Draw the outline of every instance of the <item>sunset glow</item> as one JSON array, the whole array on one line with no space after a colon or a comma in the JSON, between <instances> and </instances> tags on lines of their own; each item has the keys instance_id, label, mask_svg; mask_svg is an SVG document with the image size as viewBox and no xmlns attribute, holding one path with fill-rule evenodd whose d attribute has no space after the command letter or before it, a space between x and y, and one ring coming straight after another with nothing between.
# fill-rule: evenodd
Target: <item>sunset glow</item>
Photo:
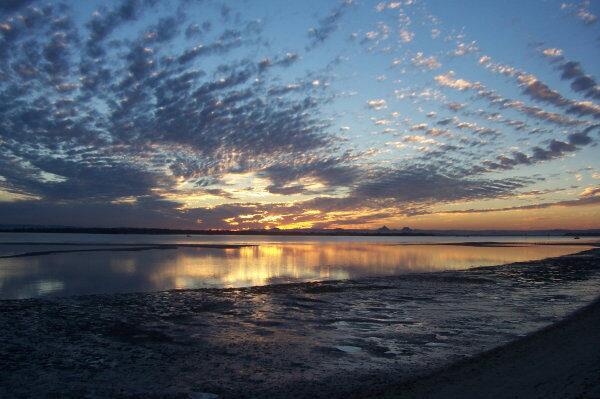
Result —
<instances>
[{"instance_id":1,"label":"sunset glow","mask_svg":"<svg viewBox=\"0 0 600 399\"><path fill-rule=\"evenodd\" d=\"M410 227L418 229L583 229L600 227L600 165L597 146L600 132L600 102L597 2L472 2L459 7L452 2L411 0L384 2L356 1L256 2L249 8L239 3L125 0L52 3L21 0L0 5L0 215L3 224L152 227L202 229L292 229Z\"/></svg>"}]
</instances>

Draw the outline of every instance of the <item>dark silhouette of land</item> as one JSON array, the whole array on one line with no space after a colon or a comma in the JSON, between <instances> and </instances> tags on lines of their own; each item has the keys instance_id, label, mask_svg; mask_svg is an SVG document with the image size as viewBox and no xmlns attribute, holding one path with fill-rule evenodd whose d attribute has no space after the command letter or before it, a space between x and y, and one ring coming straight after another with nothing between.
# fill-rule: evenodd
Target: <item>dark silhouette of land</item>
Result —
<instances>
[{"instance_id":1,"label":"dark silhouette of land","mask_svg":"<svg viewBox=\"0 0 600 399\"><path fill-rule=\"evenodd\" d=\"M0 232L21 233L58 233L81 234L137 234L160 235L261 235L284 236L472 236L561 236L586 237L600 236L600 229L576 230L561 229L547 230L418 230L405 227L398 229L392 229L385 226L378 229L297 229L261 229L239 230L215 229L176 229L154 228L118 227L89 227L55 226L7 225L0 225Z\"/></svg>"}]
</instances>

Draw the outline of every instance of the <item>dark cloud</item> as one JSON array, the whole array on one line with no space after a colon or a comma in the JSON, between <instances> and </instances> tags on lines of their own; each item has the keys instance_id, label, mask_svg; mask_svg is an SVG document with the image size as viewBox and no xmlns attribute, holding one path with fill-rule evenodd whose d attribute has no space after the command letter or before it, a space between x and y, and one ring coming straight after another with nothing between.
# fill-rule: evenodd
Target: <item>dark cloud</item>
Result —
<instances>
[{"instance_id":1,"label":"dark cloud","mask_svg":"<svg viewBox=\"0 0 600 399\"><path fill-rule=\"evenodd\" d=\"M276 216L282 224L308 221L315 227L330 227L366 223L394 216L411 216L428 212L427 209L433 204L463 200L470 200L494 198L510 195L529 182L524 179L479 179L467 178L463 175L443 175L434 170L425 168L415 168L411 170L390 168L376 171L356 182L356 187L346 197L329 197L323 196L291 204L227 204L208 209L204 208L194 210L194 216L204 221L206 226L231 227L224 219L237 223L236 227L256 228L263 226L262 218ZM297 193L296 186L281 187L287 195ZM334 220L324 220L323 216L335 211L338 215ZM350 212L350 216L342 217L339 212ZM238 215L245 215L242 219ZM254 215L253 219L247 216ZM318 212L316 217L313 212Z\"/></svg>"},{"instance_id":2,"label":"dark cloud","mask_svg":"<svg viewBox=\"0 0 600 399\"><path fill-rule=\"evenodd\" d=\"M567 141L563 141L552 139L545 148L537 146L532 148L532 155L529 156L521 152L517 151L513 152L511 157L503 155L498 156L495 161L484 161L482 167L476 167L474 171L504 170L508 170L520 165L529 165L537 162L546 161L562 157L567 154L579 150L579 146L585 146L590 144L594 141L588 134L593 130L600 127L600 125L592 125L580 132L572 133L567 136Z\"/></svg>"},{"instance_id":3,"label":"dark cloud","mask_svg":"<svg viewBox=\"0 0 600 399\"><path fill-rule=\"evenodd\" d=\"M574 114L581 116L591 116L596 119L600 119L600 106L590 102L570 102L568 110L567 108L567 113Z\"/></svg>"},{"instance_id":4,"label":"dark cloud","mask_svg":"<svg viewBox=\"0 0 600 399\"><path fill-rule=\"evenodd\" d=\"M377 198L387 198L399 203L416 202L449 202L461 200L470 200L492 198L509 193L515 189L523 186L523 182L516 180L490 180L466 178L462 175L441 174L431 168L414 168L416 169L385 170L376 173L354 190L354 195L358 197Z\"/></svg>"},{"instance_id":5,"label":"dark cloud","mask_svg":"<svg viewBox=\"0 0 600 399\"><path fill-rule=\"evenodd\" d=\"M551 89L545 84L539 80L535 80L525 85L524 93L528 95L535 100L542 102L550 103L550 104L561 107L566 105L570 102L566 99L559 93Z\"/></svg>"},{"instance_id":6,"label":"dark cloud","mask_svg":"<svg viewBox=\"0 0 600 399\"><path fill-rule=\"evenodd\" d=\"M218 188L213 188L211 189L203 189L203 193L204 192L211 195L229 199L235 199L235 197L230 193L225 190Z\"/></svg>"},{"instance_id":7,"label":"dark cloud","mask_svg":"<svg viewBox=\"0 0 600 399\"><path fill-rule=\"evenodd\" d=\"M212 25L210 21L205 21L200 25L196 23L190 23L187 27L185 31L185 38L190 39L204 35L211 31Z\"/></svg>"},{"instance_id":8,"label":"dark cloud","mask_svg":"<svg viewBox=\"0 0 600 399\"><path fill-rule=\"evenodd\" d=\"M199 208L191 211L195 218L202 220L203 226L223 228L260 228L270 224L262 219L276 218L279 224L307 222L315 228L327 228L369 223L386 218L397 216L411 216L427 213L430 205L461 200L469 200L493 198L509 195L525 185L527 181L520 179L494 180L480 179L466 179L462 176L448 176L424 169L409 171L397 169L389 169L376 172L360 183L346 197L331 197L323 196L291 204L278 203L272 204L248 203L225 204L210 208ZM289 191L285 194L296 194L295 186L289 186ZM333 220L326 216L335 211L336 216Z\"/></svg>"},{"instance_id":9,"label":"dark cloud","mask_svg":"<svg viewBox=\"0 0 600 399\"><path fill-rule=\"evenodd\" d=\"M549 144L547 148L535 147L533 149L533 154L531 158L533 162L550 160L556 158L562 157L566 153L572 152L576 150L576 146L573 144L553 139L552 139Z\"/></svg>"},{"instance_id":10,"label":"dark cloud","mask_svg":"<svg viewBox=\"0 0 600 399\"><path fill-rule=\"evenodd\" d=\"M568 135L568 142L573 145L587 145L591 143L592 139L587 135L588 131L582 131L584 132L577 133L573 133Z\"/></svg>"},{"instance_id":11,"label":"dark cloud","mask_svg":"<svg viewBox=\"0 0 600 399\"><path fill-rule=\"evenodd\" d=\"M160 43L168 41L172 39L178 35L179 31L179 26L183 19L179 17L170 16L172 17L168 17L160 18L158 22L154 25L149 27L144 37L148 43ZM187 36L187 30L186 33Z\"/></svg>"},{"instance_id":12,"label":"dark cloud","mask_svg":"<svg viewBox=\"0 0 600 399\"><path fill-rule=\"evenodd\" d=\"M267 189L272 193L285 194L291 194L304 193L311 190L302 185L295 182L302 178L312 179L324 185L328 191L340 187L347 187L352 185L360 178L360 171L355 167L347 163L343 157L339 158L324 158L315 160L298 158L294 162L286 164L281 163L264 169L260 173L261 176L268 177L272 183Z\"/></svg>"},{"instance_id":13,"label":"dark cloud","mask_svg":"<svg viewBox=\"0 0 600 399\"><path fill-rule=\"evenodd\" d=\"M559 69L562 70L561 78L564 80L572 80L571 87L575 92L585 92L585 96L597 99L600 99L600 88L594 78L588 75L586 75L581 66L580 63L572 61L568 61L559 66Z\"/></svg>"},{"instance_id":14,"label":"dark cloud","mask_svg":"<svg viewBox=\"0 0 600 399\"><path fill-rule=\"evenodd\" d=\"M464 104L463 104L456 102L452 102L447 104L447 107L451 110L456 112L464 108Z\"/></svg>"},{"instance_id":15,"label":"dark cloud","mask_svg":"<svg viewBox=\"0 0 600 399\"><path fill-rule=\"evenodd\" d=\"M536 101L548 103L558 107L565 108L567 113L582 116L592 116L597 119L600 118L600 107L590 102L582 102L568 99L539 80L521 73L519 77L521 84L524 88L522 92ZM572 83L571 87L576 91L582 86L589 84L589 77L581 76ZM581 72L580 68L571 66L565 71L568 77ZM597 94L597 89L593 87L588 89L587 96L593 96Z\"/></svg>"},{"instance_id":16,"label":"dark cloud","mask_svg":"<svg viewBox=\"0 0 600 399\"><path fill-rule=\"evenodd\" d=\"M563 79L572 79L576 77L582 76L584 75L583 71L582 71L579 63L570 61L559 67L563 70L561 77Z\"/></svg>"},{"instance_id":17,"label":"dark cloud","mask_svg":"<svg viewBox=\"0 0 600 399\"><path fill-rule=\"evenodd\" d=\"M111 9L100 9L86 25L89 31L89 37L86 43L87 49L91 57L98 57L104 55L103 45L105 40L116 28L125 23L136 19L141 11L142 7L141 0L124 0L118 5Z\"/></svg>"},{"instance_id":18,"label":"dark cloud","mask_svg":"<svg viewBox=\"0 0 600 399\"><path fill-rule=\"evenodd\" d=\"M600 204L600 196L595 196L593 197L586 197L573 200L569 200L553 202L547 202L535 204L498 208L474 209L456 210L444 212L450 214L475 214L480 213L501 212L517 210L531 210L546 209L556 207L573 207L591 205Z\"/></svg>"},{"instance_id":19,"label":"dark cloud","mask_svg":"<svg viewBox=\"0 0 600 399\"><path fill-rule=\"evenodd\" d=\"M526 105L522 102L502 97L493 90L482 88L477 92L477 96L488 101L491 106L503 109L512 109L521 113L525 116L552 123L561 126L575 126L585 124L584 121L577 120L561 114L544 110L539 107ZM476 113L484 117L488 120L494 122L499 122L518 130L524 130L529 127L525 122L513 119L508 119L498 113L492 113L481 110Z\"/></svg>"},{"instance_id":20,"label":"dark cloud","mask_svg":"<svg viewBox=\"0 0 600 399\"><path fill-rule=\"evenodd\" d=\"M66 201L119 201L123 198L134 198L138 207L143 198L145 208L156 207L161 194L171 192L180 177L201 185L224 174L260 170L273 176L273 190L282 189L286 178L276 172L277 162L287 165L287 160L329 149L329 158L335 150L334 139L328 132L329 123L321 118L319 110L323 88L316 91L310 83L282 99L269 95L272 67L287 67L300 59L295 52L270 57L269 67L261 69L255 55L255 45L261 41L261 26L255 21L232 21L236 27L225 26L202 46L187 45L180 53L174 52L172 43L185 37L178 27L185 26L185 15L143 19L139 35L115 42L112 36L117 29L151 12L155 1L125 0L114 6L102 8L79 30L70 18L68 7L59 6L27 11L20 23L29 25L29 29L11 28L16 37L2 47L5 57L0 59L0 72L4 78L0 83L0 189L21 195L40 198L39 206ZM297 179L304 173L326 182L344 181L344 169L315 157L324 170L299 169L294 175ZM198 62L201 57L217 54L220 63L207 70L200 69ZM204 192L232 199L231 195L207 186ZM200 29L207 35L212 27L207 20Z\"/></svg>"},{"instance_id":21,"label":"dark cloud","mask_svg":"<svg viewBox=\"0 0 600 399\"><path fill-rule=\"evenodd\" d=\"M515 78L523 89L523 93L536 101L550 104L557 107L566 108L566 113L582 116L592 116L600 119L600 107L588 101L577 101L568 99L533 76L507 66L496 64L487 64L492 70ZM479 98L486 99L492 106L515 109L527 115L561 125L576 125L585 123L556 113L545 111L537 107L526 106L522 101L511 100L501 96L494 91L487 88L479 82L472 82L454 77L454 72L450 71L449 73L434 77L438 84L461 91L474 90ZM462 106L454 106L455 103L445 104L455 111L461 110Z\"/></svg>"},{"instance_id":22,"label":"dark cloud","mask_svg":"<svg viewBox=\"0 0 600 399\"><path fill-rule=\"evenodd\" d=\"M237 47L242 46L242 32L234 30L226 30L218 39L218 40L208 45L199 45L187 50L182 54L177 59L180 64L186 64L202 56L224 54Z\"/></svg>"},{"instance_id":23,"label":"dark cloud","mask_svg":"<svg viewBox=\"0 0 600 399\"><path fill-rule=\"evenodd\" d=\"M172 210L173 204L149 204L144 202L129 204L115 204L103 202L80 202L20 201L11 203L2 203L0 207L0 220L5 224L53 225L87 227L127 227L154 228L158 226L177 228L198 228L195 219L186 218L184 213Z\"/></svg>"},{"instance_id":24,"label":"dark cloud","mask_svg":"<svg viewBox=\"0 0 600 399\"><path fill-rule=\"evenodd\" d=\"M351 1L345 0L336 7L325 17L318 21L318 25L309 29L308 36L310 40L310 43L307 47L307 51L317 46L326 40L337 30L339 21L342 17L348 7L352 4Z\"/></svg>"},{"instance_id":25,"label":"dark cloud","mask_svg":"<svg viewBox=\"0 0 600 399\"><path fill-rule=\"evenodd\" d=\"M282 57L276 57L272 59L265 58L259 62L258 66L260 71L262 72L272 67L280 66L283 67L288 67L290 66L299 60L298 54L294 53L288 53Z\"/></svg>"}]
</instances>

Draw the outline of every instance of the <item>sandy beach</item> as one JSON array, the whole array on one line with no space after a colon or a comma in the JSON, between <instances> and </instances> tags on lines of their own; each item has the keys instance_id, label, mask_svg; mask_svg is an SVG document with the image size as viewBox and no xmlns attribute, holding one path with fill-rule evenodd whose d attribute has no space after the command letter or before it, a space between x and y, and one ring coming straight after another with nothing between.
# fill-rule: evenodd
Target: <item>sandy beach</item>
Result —
<instances>
[{"instance_id":1,"label":"sandy beach","mask_svg":"<svg viewBox=\"0 0 600 399\"><path fill-rule=\"evenodd\" d=\"M245 398L447 397L594 397L598 366L598 303L556 324L597 298L600 279L600 248L569 255L537 261L459 271L408 274L402 276L231 289L206 289L0 301L0 396L4 398L46 397L51 398Z\"/></svg>"}]
</instances>

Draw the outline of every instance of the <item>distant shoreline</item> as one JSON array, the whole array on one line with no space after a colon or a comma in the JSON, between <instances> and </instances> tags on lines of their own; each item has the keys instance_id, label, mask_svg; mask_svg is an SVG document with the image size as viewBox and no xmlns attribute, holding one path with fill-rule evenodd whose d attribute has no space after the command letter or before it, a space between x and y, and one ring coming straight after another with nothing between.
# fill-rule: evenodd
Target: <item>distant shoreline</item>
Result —
<instances>
[{"instance_id":1,"label":"distant shoreline","mask_svg":"<svg viewBox=\"0 0 600 399\"><path fill-rule=\"evenodd\" d=\"M580 230L533 230L529 231L515 230L415 230L406 231L388 229L368 230L346 230L342 229L322 230L281 230L277 229L263 230L203 230L119 227L111 228L93 227L0 227L0 233L41 233L64 234L109 234L132 235L218 235L226 236L235 235L251 236L256 235L279 236L369 236L382 237L459 236L463 237L476 236L512 236L519 237L536 236L559 237L563 236L574 237L600 237L600 229Z\"/></svg>"},{"instance_id":2,"label":"distant shoreline","mask_svg":"<svg viewBox=\"0 0 600 399\"><path fill-rule=\"evenodd\" d=\"M157 235L262 235L285 236L387 236L436 236L439 234L429 233L386 233L374 231L373 232L335 231L330 232L318 231L311 232L307 231L267 230L243 230L239 231L229 230L188 230L166 229L126 228L34 228L12 229L0 229L0 233L45 233L68 234L134 234Z\"/></svg>"}]
</instances>

